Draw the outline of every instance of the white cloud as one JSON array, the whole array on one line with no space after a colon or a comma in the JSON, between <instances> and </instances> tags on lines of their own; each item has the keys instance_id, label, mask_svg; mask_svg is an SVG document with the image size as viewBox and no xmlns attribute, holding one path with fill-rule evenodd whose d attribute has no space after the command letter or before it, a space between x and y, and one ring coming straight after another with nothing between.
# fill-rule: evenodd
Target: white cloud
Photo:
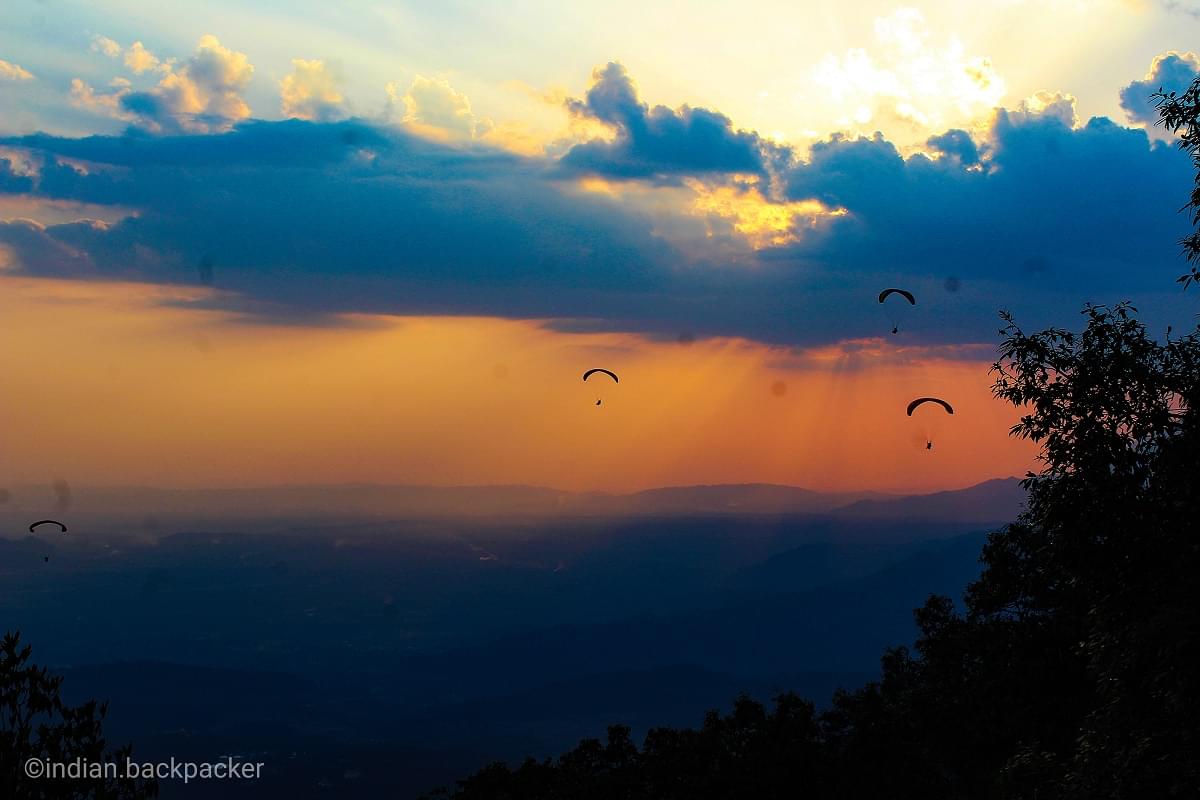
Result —
<instances>
[{"instance_id":1,"label":"white cloud","mask_svg":"<svg viewBox=\"0 0 1200 800\"><path fill-rule=\"evenodd\" d=\"M173 88L179 100L176 107L183 113L212 115L230 120L244 119L251 114L243 96L254 70L245 55L222 46L214 35L205 35L200 39L196 52L179 70L172 73L159 84L169 91Z\"/></svg>"},{"instance_id":2,"label":"white cloud","mask_svg":"<svg viewBox=\"0 0 1200 800\"><path fill-rule=\"evenodd\" d=\"M1023 120L1039 117L1056 118L1069 128L1073 128L1077 125L1078 119L1076 111L1076 99L1072 94L1056 91L1040 90L1033 95L1021 101L1017 109L1007 113L1012 120Z\"/></svg>"},{"instance_id":3,"label":"white cloud","mask_svg":"<svg viewBox=\"0 0 1200 800\"><path fill-rule=\"evenodd\" d=\"M339 88L340 81L337 75L321 60L294 59L292 72L280 81L281 111L285 117L313 120L328 120L345 116L344 99Z\"/></svg>"},{"instance_id":4,"label":"white cloud","mask_svg":"<svg viewBox=\"0 0 1200 800\"><path fill-rule=\"evenodd\" d=\"M1159 92L1175 92L1181 95L1200 74L1200 56L1193 52L1167 51L1154 58L1147 73L1142 80L1135 80L1120 90L1119 96L1121 105L1132 122L1144 124L1151 128L1158 122L1157 108L1153 95Z\"/></svg>"},{"instance_id":5,"label":"white cloud","mask_svg":"<svg viewBox=\"0 0 1200 800\"><path fill-rule=\"evenodd\" d=\"M444 79L417 75L402 95L399 83L393 82L386 86L390 106L397 112L402 110L401 122L437 129L452 134L470 138L487 132L492 126L490 121L477 118L473 112L468 97L455 89Z\"/></svg>"},{"instance_id":6,"label":"white cloud","mask_svg":"<svg viewBox=\"0 0 1200 800\"><path fill-rule=\"evenodd\" d=\"M27 70L16 64L0 59L0 80L24 81L33 79L34 75Z\"/></svg>"},{"instance_id":7,"label":"white cloud","mask_svg":"<svg viewBox=\"0 0 1200 800\"><path fill-rule=\"evenodd\" d=\"M155 55L145 48L140 41L136 41L125 51L124 62L136 75L158 68L161 62Z\"/></svg>"},{"instance_id":8,"label":"white cloud","mask_svg":"<svg viewBox=\"0 0 1200 800\"><path fill-rule=\"evenodd\" d=\"M827 96L840 115L839 124L848 129L875 130L883 120L897 120L926 129L941 129L949 125L962 124L990 112L999 102L1006 90L1005 84L987 57L968 56L961 42L953 37L942 45L933 44L921 12L912 8L902 8L890 15L876 19L873 27L877 46L870 52L861 48L850 49L842 55L827 54L812 71L813 80L828 91Z\"/></svg>"},{"instance_id":9,"label":"white cloud","mask_svg":"<svg viewBox=\"0 0 1200 800\"><path fill-rule=\"evenodd\" d=\"M114 79L110 85L115 90L107 93L96 92L90 85L80 79L76 78L71 81L69 96L71 103L76 106L92 112L124 120L131 121L136 117L123 109L120 103L121 97L130 92L130 84L128 80L121 78Z\"/></svg>"},{"instance_id":10,"label":"white cloud","mask_svg":"<svg viewBox=\"0 0 1200 800\"><path fill-rule=\"evenodd\" d=\"M125 62L136 74L152 69L164 73L159 82L148 90L138 91L125 79L114 80L112 92L99 93L80 79L72 80L71 99L78 106L119 119L134 121L152 130L161 131L209 131L225 129L234 122L249 117L250 109L243 96L254 71L245 54L224 47L214 35L201 36L194 54L179 65L158 59L138 42L126 50ZM93 47L107 53L109 40L101 37L93 41Z\"/></svg>"},{"instance_id":11,"label":"white cloud","mask_svg":"<svg viewBox=\"0 0 1200 800\"><path fill-rule=\"evenodd\" d=\"M90 48L93 52L98 52L115 59L120 56L122 49L119 43L108 37L98 34L93 36Z\"/></svg>"},{"instance_id":12,"label":"white cloud","mask_svg":"<svg viewBox=\"0 0 1200 800\"><path fill-rule=\"evenodd\" d=\"M171 62L161 60L153 53L146 48L141 41L135 41L129 48L124 48L116 41L109 37L97 34L93 36L90 47L91 51L100 53L110 58L115 59L123 57L123 63L135 74L139 75L152 70L160 70L166 72Z\"/></svg>"}]
</instances>

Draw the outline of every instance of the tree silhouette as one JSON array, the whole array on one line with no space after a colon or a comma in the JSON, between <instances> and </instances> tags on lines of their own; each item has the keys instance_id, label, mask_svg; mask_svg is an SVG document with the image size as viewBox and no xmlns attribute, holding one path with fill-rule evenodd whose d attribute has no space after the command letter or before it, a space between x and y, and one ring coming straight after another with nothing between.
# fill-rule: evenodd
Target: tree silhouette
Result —
<instances>
[{"instance_id":1,"label":"tree silhouette","mask_svg":"<svg viewBox=\"0 0 1200 800\"><path fill-rule=\"evenodd\" d=\"M790 693L777 697L772 711L748 697L739 697L729 715L710 712L699 730L654 729L648 733L641 751L631 741L629 727L610 726L606 744L591 738L556 759L539 762L530 758L515 770L496 762L461 782L454 792L439 790L429 798L508 800L548 799L577 800L714 800L736 797L776 800L825 795L827 766L820 742L820 728L812 704Z\"/></svg>"},{"instance_id":2,"label":"tree silhouette","mask_svg":"<svg viewBox=\"0 0 1200 800\"><path fill-rule=\"evenodd\" d=\"M1159 115L1158 124L1179 137L1179 147L1190 155L1197 170L1196 183L1186 208L1191 210L1193 227L1197 229L1180 241L1183 251L1191 267L1190 271L1177 279L1185 288L1200 280L1200 78L1196 78L1183 93L1159 91L1151 96L1156 102Z\"/></svg>"},{"instance_id":3,"label":"tree silhouette","mask_svg":"<svg viewBox=\"0 0 1200 800\"><path fill-rule=\"evenodd\" d=\"M845 753L871 745L864 732L886 731L886 742L905 748L909 767L936 780L924 797L1186 797L1200 782L1200 753L1196 748L1197 658L1200 654L1200 553L1193 529L1200 507L1200 449L1195 408L1200 384L1200 341L1195 334L1161 343L1150 338L1131 307L1123 304L1111 309L1089 305L1081 334L1057 329L1026 336L1007 315L994 389L997 396L1027 410L1012 432L1041 444L1042 470L1026 477L1027 509L1016 522L990 535L982 555L984 572L968 589L962 615L947 598L931 598L919 612L916 656L896 650L885 660L882 683L837 699L829 734Z\"/></svg>"},{"instance_id":4,"label":"tree silhouette","mask_svg":"<svg viewBox=\"0 0 1200 800\"><path fill-rule=\"evenodd\" d=\"M1200 395L1200 339L1196 333L1161 343L1150 338L1131 307L1124 303L1112 309L1088 306L1086 329L1079 335L1055 329L1028 337L1010 323L996 372L996 395L1030 410L1013 431L1042 445L1043 470L1027 478L1028 510L1013 530L991 537L983 555L988 568L968 596L968 605L980 618L1021 618L1027 628L1053 628L1066 646L1059 658L1085 670L1075 699L1086 710L1067 748L1044 746L1037 759L1057 755L1064 793L1081 797L1180 796L1200 786L1200 756L1196 717L1200 648L1200 542L1194 534L1200 506L1200 436L1196 410Z\"/></svg>"},{"instance_id":5,"label":"tree silhouette","mask_svg":"<svg viewBox=\"0 0 1200 800\"><path fill-rule=\"evenodd\" d=\"M6 633L0 641L0 785L4 791L0 795L9 800L39 799L50 800L138 800L157 796L157 786L153 781L127 780L119 777L31 778L26 771L26 763L31 759L58 764L70 764L78 759L87 764L116 763L120 771L132 751L129 746L110 751L101 732L106 705L93 700L74 707L63 704L59 694L62 678L51 674L47 669L29 663L31 647L21 645L18 633Z\"/></svg>"}]
</instances>

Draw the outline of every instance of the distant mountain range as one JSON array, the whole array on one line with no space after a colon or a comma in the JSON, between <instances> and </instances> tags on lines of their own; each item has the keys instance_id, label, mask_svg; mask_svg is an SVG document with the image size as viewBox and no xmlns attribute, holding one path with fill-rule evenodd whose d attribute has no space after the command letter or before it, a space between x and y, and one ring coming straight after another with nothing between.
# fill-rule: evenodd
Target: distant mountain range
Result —
<instances>
[{"instance_id":1,"label":"distant mountain range","mask_svg":"<svg viewBox=\"0 0 1200 800\"><path fill-rule=\"evenodd\" d=\"M704 485L660 488L626 494L580 493L528 486L433 487L356 484L325 486L289 486L235 489L189 489L73 487L71 506L65 510L55 504L60 500L51 486L17 488L0 510L5 531L23 519L48 517L133 522L153 533L156 526L214 519L245 520L280 518L355 518L531 516L564 515L573 516L756 515L810 514L992 524L1011 520L1020 510L1023 494L1015 478L994 479L968 488L921 495L900 496L869 492L820 492L797 487L766 484Z\"/></svg>"},{"instance_id":2,"label":"distant mountain range","mask_svg":"<svg viewBox=\"0 0 1200 800\"><path fill-rule=\"evenodd\" d=\"M106 729L114 741L134 741L138 757L210 760L233 752L271 765L271 773L241 794L223 785L188 787L193 798L368 796L411 797L493 760L555 753L617 721L634 727L636 739L652 724L691 725L744 690L762 699L788 688L823 704L837 687L855 687L875 676L884 648L913 641L913 610L933 592L956 598L977 574L984 536L1019 513L1023 495L1016 479L1000 479L959 490L909 496L818 492L788 486L738 485L675 487L618 495L564 492L533 487L436 487L337 486L195 491L72 487L70 508L56 510L54 490L15 491L0 513L0 619L34 645L37 658L66 675L69 699L111 699ZM50 526L28 536L27 524L45 516L65 521L69 534Z\"/></svg>"},{"instance_id":3,"label":"distant mountain range","mask_svg":"<svg viewBox=\"0 0 1200 800\"><path fill-rule=\"evenodd\" d=\"M965 489L883 499L867 498L837 508L839 514L862 518L917 519L928 521L974 521L995 523L1010 521L1024 508L1025 493L1016 477L990 480Z\"/></svg>"}]
</instances>

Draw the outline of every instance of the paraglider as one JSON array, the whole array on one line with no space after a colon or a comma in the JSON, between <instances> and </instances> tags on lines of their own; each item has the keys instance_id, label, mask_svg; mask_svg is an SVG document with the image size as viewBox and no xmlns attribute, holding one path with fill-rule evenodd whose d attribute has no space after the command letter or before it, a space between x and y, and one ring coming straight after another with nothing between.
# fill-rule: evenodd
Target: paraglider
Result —
<instances>
[{"instance_id":1,"label":"paraglider","mask_svg":"<svg viewBox=\"0 0 1200 800\"><path fill-rule=\"evenodd\" d=\"M888 297L894 294L904 298L910 306L915 306L916 301L914 295L910 292L906 290L897 288L887 288L880 292L878 299L879 304L884 304ZM889 319L893 324L891 334L899 334L899 321L897 318L897 311L894 303L885 305L885 309L888 313Z\"/></svg>"},{"instance_id":2,"label":"paraglider","mask_svg":"<svg viewBox=\"0 0 1200 800\"><path fill-rule=\"evenodd\" d=\"M944 400L934 397L922 397L914 400L907 406L906 414L911 417L916 408L925 403L936 403L941 405L951 416L955 413L951 405Z\"/></svg>"},{"instance_id":3,"label":"paraglider","mask_svg":"<svg viewBox=\"0 0 1200 800\"><path fill-rule=\"evenodd\" d=\"M30 533L34 533L39 526L46 524L58 525L64 535L67 531L67 526L64 524L55 520L47 520L41 520L30 524L29 529ZM44 562L49 562L49 554L44 557Z\"/></svg>"},{"instance_id":4,"label":"paraglider","mask_svg":"<svg viewBox=\"0 0 1200 800\"><path fill-rule=\"evenodd\" d=\"M953 407L947 401L934 397L920 397L910 402L907 407L906 412L907 416L912 417L915 410L922 405L928 403L932 403L942 406L949 415L955 414ZM933 449L933 442L930 436L926 435L926 444L925 449L928 451Z\"/></svg>"},{"instance_id":5,"label":"paraglider","mask_svg":"<svg viewBox=\"0 0 1200 800\"><path fill-rule=\"evenodd\" d=\"M615 373L609 370L601 368L592 368L583 373L583 380L586 382L594 373L601 373L610 377L614 383L619 383L619 378ZM597 399L595 405L599 407L602 403L602 399Z\"/></svg>"}]
</instances>

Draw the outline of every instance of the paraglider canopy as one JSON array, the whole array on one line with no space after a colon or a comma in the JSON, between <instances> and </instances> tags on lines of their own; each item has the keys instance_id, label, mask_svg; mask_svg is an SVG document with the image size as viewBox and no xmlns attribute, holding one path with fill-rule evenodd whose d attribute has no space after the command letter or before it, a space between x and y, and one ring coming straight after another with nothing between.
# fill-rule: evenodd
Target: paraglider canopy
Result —
<instances>
[{"instance_id":1,"label":"paraglider canopy","mask_svg":"<svg viewBox=\"0 0 1200 800\"><path fill-rule=\"evenodd\" d=\"M912 416L915 409L925 403L935 403L940 405L945 409L947 413L951 414L955 413L951 405L944 400L934 397L922 397L914 400L908 404L906 412L908 416Z\"/></svg>"},{"instance_id":2,"label":"paraglider canopy","mask_svg":"<svg viewBox=\"0 0 1200 800\"><path fill-rule=\"evenodd\" d=\"M595 373L602 373L611 377L614 382L619 382L618 376L613 372L609 370L601 368L594 368L586 371L583 375L583 380L587 381L590 376Z\"/></svg>"},{"instance_id":3,"label":"paraglider canopy","mask_svg":"<svg viewBox=\"0 0 1200 800\"><path fill-rule=\"evenodd\" d=\"M880 293L878 297L878 302L883 304L887 297L893 294L898 294L906 299L911 305L915 305L915 298L913 294L905 290L897 288L887 288Z\"/></svg>"}]
</instances>

